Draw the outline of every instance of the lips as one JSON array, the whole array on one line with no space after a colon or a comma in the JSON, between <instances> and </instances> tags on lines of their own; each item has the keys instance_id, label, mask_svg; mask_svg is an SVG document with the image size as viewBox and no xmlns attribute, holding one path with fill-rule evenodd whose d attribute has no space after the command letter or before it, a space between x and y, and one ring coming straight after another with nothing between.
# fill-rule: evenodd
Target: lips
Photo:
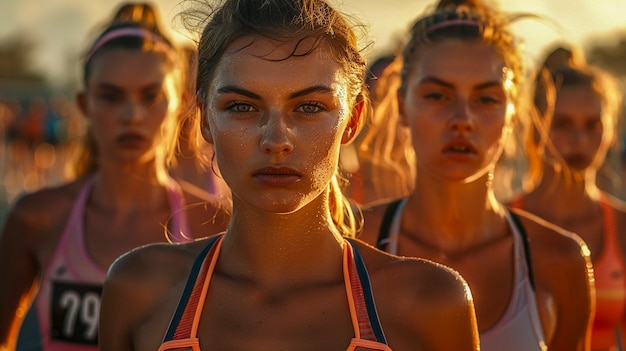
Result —
<instances>
[{"instance_id":1,"label":"lips","mask_svg":"<svg viewBox=\"0 0 626 351\"><path fill-rule=\"evenodd\" d=\"M129 133L124 133L120 135L116 138L117 143L123 146L123 147L134 148L142 146L146 143L146 138L142 134L133 132L127 132Z\"/></svg>"},{"instance_id":2,"label":"lips","mask_svg":"<svg viewBox=\"0 0 626 351\"><path fill-rule=\"evenodd\" d=\"M444 153L451 154L468 155L472 155L477 154L477 151L473 145L473 144L465 140L456 140L446 145L444 149Z\"/></svg>"},{"instance_id":3,"label":"lips","mask_svg":"<svg viewBox=\"0 0 626 351\"><path fill-rule=\"evenodd\" d=\"M565 161L568 167L573 169L580 170L587 168L591 163L591 160L585 156L580 154L576 154L574 155L570 155L564 158Z\"/></svg>"},{"instance_id":4,"label":"lips","mask_svg":"<svg viewBox=\"0 0 626 351\"><path fill-rule=\"evenodd\" d=\"M291 168L285 167L267 167L256 170L253 174L253 178L262 183L272 185L286 185L291 184L302 180L303 174Z\"/></svg>"}]
</instances>

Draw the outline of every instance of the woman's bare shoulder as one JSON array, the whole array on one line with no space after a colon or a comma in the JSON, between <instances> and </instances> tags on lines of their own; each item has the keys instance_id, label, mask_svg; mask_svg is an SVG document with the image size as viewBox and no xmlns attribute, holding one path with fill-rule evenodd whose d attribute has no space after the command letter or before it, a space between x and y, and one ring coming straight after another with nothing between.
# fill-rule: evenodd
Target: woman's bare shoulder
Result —
<instances>
[{"instance_id":1,"label":"woman's bare shoulder","mask_svg":"<svg viewBox=\"0 0 626 351\"><path fill-rule=\"evenodd\" d=\"M406 345L405 349L477 349L477 332L475 312L470 288L460 274L447 266L427 260L413 257L399 257L378 250L364 243L358 243L358 248L364 258L371 281L372 290L382 324L389 333L389 339L400 345ZM457 339L449 340L442 335L444 330L454 333Z\"/></svg>"},{"instance_id":2,"label":"woman's bare shoulder","mask_svg":"<svg viewBox=\"0 0 626 351\"><path fill-rule=\"evenodd\" d=\"M198 255L207 244L207 240L199 240L190 243L180 244L154 243L146 245L132 250L119 257L110 267L104 285L102 298L100 322L100 336L106 339L102 349L109 349L108 343L121 338L128 340L140 337L143 343L158 344L176 307L194 262Z\"/></svg>"},{"instance_id":3,"label":"woman's bare shoulder","mask_svg":"<svg viewBox=\"0 0 626 351\"><path fill-rule=\"evenodd\" d=\"M415 303L426 300L430 304L437 301L447 301L456 300L464 303L470 295L467 284L458 272L444 265L428 260L419 258L395 256L379 250L366 243L355 241L365 261L372 280L373 286L379 287L380 294L389 294L389 298L396 300L401 297L401 293L406 293L405 297Z\"/></svg>"},{"instance_id":4,"label":"woman's bare shoulder","mask_svg":"<svg viewBox=\"0 0 626 351\"><path fill-rule=\"evenodd\" d=\"M107 280L113 282L122 282L138 287L150 281L164 282L168 286L182 277L186 277L194 261L200 252L206 245L208 239L202 239L187 243L182 244L162 243L155 243L142 246L134 249L120 256L110 267L107 276Z\"/></svg>"},{"instance_id":5,"label":"woman's bare shoulder","mask_svg":"<svg viewBox=\"0 0 626 351\"><path fill-rule=\"evenodd\" d=\"M589 252L588 247L581 237L574 232L565 229L538 216L529 212L519 209L513 209L512 212L516 214L520 218L522 226L528 236L531 250L545 253L547 256L575 259L579 259L583 256L588 256Z\"/></svg>"},{"instance_id":6,"label":"woman's bare shoulder","mask_svg":"<svg viewBox=\"0 0 626 351\"><path fill-rule=\"evenodd\" d=\"M31 193L23 194L13 202L9 211L4 227L3 232L8 235L13 232L17 233L22 239L27 241L30 239L36 240L48 235L52 231L60 231L67 219L78 194L85 180L77 180L58 186L44 188Z\"/></svg>"},{"instance_id":7,"label":"woman's bare shoulder","mask_svg":"<svg viewBox=\"0 0 626 351\"><path fill-rule=\"evenodd\" d=\"M612 208L616 211L618 217L624 219L626 219L626 202L622 199L609 194L605 194L605 197L604 197L606 201L610 206Z\"/></svg>"},{"instance_id":8,"label":"woman's bare shoulder","mask_svg":"<svg viewBox=\"0 0 626 351\"><path fill-rule=\"evenodd\" d=\"M17 198L12 207L11 212L24 216L35 215L38 217L45 216L54 217L57 212L66 210L73 204L85 180L80 179L62 185L51 187L46 187L30 193L23 194Z\"/></svg>"},{"instance_id":9,"label":"woman's bare shoulder","mask_svg":"<svg viewBox=\"0 0 626 351\"><path fill-rule=\"evenodd\" d=\"M585 242L576 234L526 212L516 210L528 236L530 254L536 285L551 295L558 301L564 301L575 299L577 304L583 309L585 304L589 303L591 294L591 282L593 278L593 271L591 261L591 253Z\"/></svg>"}]
</instances>

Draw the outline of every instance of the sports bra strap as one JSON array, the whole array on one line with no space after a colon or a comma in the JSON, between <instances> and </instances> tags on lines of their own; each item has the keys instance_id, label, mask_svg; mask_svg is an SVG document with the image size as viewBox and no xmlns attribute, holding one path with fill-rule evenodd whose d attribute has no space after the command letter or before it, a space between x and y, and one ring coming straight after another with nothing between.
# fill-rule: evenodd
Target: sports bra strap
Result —
<instances>
[{"instance_id":1,"label":"sports bra strap","mask_svg":"<svg viewBox=\"0 0 626 351\"><path fill-rule=\"evenodd\" d=\"M189 315L193 320L193 313L198 302L199 292L203 286L202 282L207 277L205 273L208 268L210 261L205 259L209 257L208 253L213 248L215 243L221 236L220 234L210 238L206 246L198 255L190 271L185 287L181 296L176 310L172 317L166 334L164 338L164 342L182 337L189 337L191 333L191 320L189 323L183 322L190 318L185 318L185 315ZM193 308L193 311L187 308L188 306ZM198 279L203 280L197 282Z\"/></svg>"},{"instance_id":2,"label":"sports bra strap","mask_svg":"<svg viewBox=\"0 0 626 351\"><path fill-rule=\"evenodd\" d=\"M512 218L513 222L521 236L523 246L527 269L527 273L531 288L535 291L535 286L533 273L532 266L530 250L530 243L526 231L519 218L519 216L512 211L508 210L508 212Z\"/></svg>"},{"instance_id":3,"label":"sports bra strap","mask_svg":"<svg viewBox=\"0 0 626 351\"><path fill-rule=\"evenodd\" d=\"M390 203L385 211L381 224L377 240L376 247L381 250L386 251L387 241L390 231L397 209L402 204L403 198ZM518 215L509 210L508 211L513 221L513 222L521 236L522 242L524 249L524 254L528 269L528 277L532 288L535 289L534 278L532 268L529 239Z\"/></svg>"},{"instance_id":4,"label":"sports bra strap","mask_svg":"<svg viewBox=\"0 0 626 351\"><path fill-rule=\"evenodd\" d=\"M191 337L194 318L201 294L211 263L210 257L214 256L214 250L219 246L215 244L222 235L218 235L211 238L204 249L200 252L194 262L176 310L172 318L163 342L164 343L174 340L187 339ZM358 323L358 330L360 339L387 344L378 316L375 305L368 273L364 261L353 241L347 240L353 259L348 260L348 271L351 291Z\"/></svg>"},{"instance_id":5,"label":"sports bra strap","mask_svg":"<svg viewBox=\"0 0 626 351\"><path fill-rule=\"evenodd\" d=\"M390 203L385 211L379 231L379 234L377 240L376 247L381 250L386 251L386 245L389 245L386 241L389 237L390 229L395 215L398 208L405 199L401 199Z\"/></svg>"},{"instance_id":6,"label":"sports bra strap","mask_svg":"<svg viewBox=\"0 0 626 351\"><path fill-rule=\"evenodd\" d=\"M368 272L362 257L356 246L351 240L346 240L352 248L354 259L353 261L355 266L359 281L358 284L352 286L353 294L355 301L358 297L361 301L354 303L362 306L364 305L367 316L363 316L366 321L362 321L359 317L359 326L361 334L361 338L379 342L380 343L387 344L386 338L383 331L376 308L374 300ZM366 334L373 333L373 338Z\"/></svg>"}]
</instances>

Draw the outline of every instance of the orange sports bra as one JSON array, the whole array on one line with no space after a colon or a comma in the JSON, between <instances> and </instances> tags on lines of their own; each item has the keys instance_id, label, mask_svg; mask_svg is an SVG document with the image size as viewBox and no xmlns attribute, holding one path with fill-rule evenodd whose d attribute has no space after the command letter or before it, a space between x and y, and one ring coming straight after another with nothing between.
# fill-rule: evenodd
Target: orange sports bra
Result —
<instances>
[{"instance_id":1,"label":"orange sports bra","mask_svg":"<svg viewBox=\"0 0 626 351\"><path fill-rule=\"evenodd\" d=\"M607 202L604 194L600 202L603 218L603 244L601 253L593 264L596 290L596 315L593 323L591 349L608 349L616 346L618 327L621 323L622 317L626 310L626 267L622 256L618 239L618 235L615 225L614 210Z\"/></svg>"},{"instance_id":2,"label":"orange sports bra","mask_svg":"<svg viewBox=\"0 0 626 351\"><path fill-rule=\"evenodd\" d=\"M191 270L177 308L173 316L159 351L201 351L197 332L201 314L208 291L211 279L220 251L223 235L217 235L211 239L205 248L198 256ZM357 249L350 240L346 240L343 252L343 267L344 281L351 314L355 337L351 339L346 351L388 351L392 350L387 344L376 310L369 280L369 276L364 263Z\"/></svg>"}]
</instances>

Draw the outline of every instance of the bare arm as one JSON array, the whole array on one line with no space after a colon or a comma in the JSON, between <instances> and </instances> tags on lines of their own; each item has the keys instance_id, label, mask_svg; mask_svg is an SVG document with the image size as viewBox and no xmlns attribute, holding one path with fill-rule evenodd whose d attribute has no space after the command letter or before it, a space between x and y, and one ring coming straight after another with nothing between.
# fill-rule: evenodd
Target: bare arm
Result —
<instances>
[{"instance_id":1,"label":"bare arm","mask_svg":"<svg viewBox=\"0 0 626 351\"><path fill-rule=\"evenodd\" d=\"M137 319L133 311L128 311L127 304L131 306L137 302L136 290L123 275L113 272L107 279L104 284L101 305L98 336L99 340L99 348L104 351L109 350L127 351L134 350L132 342L131 321Z\"/></svg>"},{"instance_id":2,"label":"bare arm","mask_svg":"<svg viewBox=\"0 0 626 351\"><path fill-rule=\"evenodd\" d=\"M0 350L11 350L15 348L20 327L36 293L38 278L40 270L37 260L33 250L36 244L36 238L40 237L44 229L36 223L36 215L27 203L21 202L16 204L10 213L0 235L0 267L3 267L3 272L0 276L0 300L2 304L0 315Z\"/></svg>"},{"instance_id":3,"label":"bare arm","mask_svg":"<svg viewBox=\"0 0 626 351\"><path fill-rule=\"evenodd\" d=\"M424 327L426 332L424 338L427 342L424 349L431 350L479 350L479 337L477 323L473 301L469 287L458 273L450 273L450 281L438 284L439 290L430 305L433 311L429 311L429 317Z\"/></svg>"},{"instance_id":4,"label":"bare arm","mask_svg":"<svg viewBox=\"0 0 626 351\"><path fill-rule=\"evenodd\" d=\"M194 258L196 253L188 254L186 250L174 245L166 244L154 244L133 250L117 259L111 267L103 288L99 326L99 346L101 351L150 350L157 350L163 339ZM201 247L197 243L191 244Z\"/></svg>"},{"instance_id":5,"label":"bare arm","mask_svg":"<svg viewBox=\"0 0 626 351\"><path fill-rule=\"evenodd\" d=\"M399 269L384 269L381 274L376 274L373 289L380 312L381 321L387 335L390 347L396 350L479 350L478 328L473 301L469 287L459 274L444 266L425 260L405 258Z\"/></svg>"},{"instance_id":6,"label":"bare arm","mask_svg":"<svg viewBox=\"0 0 626 351\"><path fill-rule=\"evenodd\" d=\"M579 244L571 250L578 249L578 255L568 255L572 257L563 260L554 270L554 280L558 283L554 286L557 296L558 318L554 335L549 345L549 350L581 350L590 350L590 340L593 318L595 314L595 288L593 284L593 270L588 250L580 238Z\"/></svg>"}]
</instances>

